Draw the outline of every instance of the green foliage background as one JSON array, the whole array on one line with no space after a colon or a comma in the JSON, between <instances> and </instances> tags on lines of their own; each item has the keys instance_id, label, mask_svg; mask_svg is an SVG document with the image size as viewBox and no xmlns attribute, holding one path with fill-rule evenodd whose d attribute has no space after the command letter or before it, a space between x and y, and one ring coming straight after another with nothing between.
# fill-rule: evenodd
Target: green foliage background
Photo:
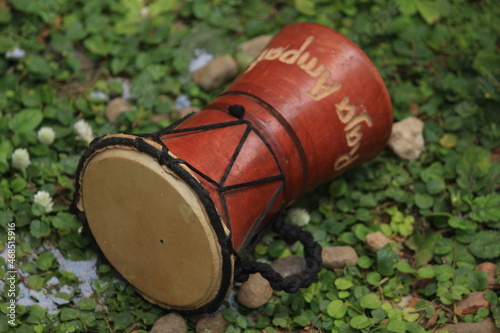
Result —
<instances>
[{"instance_id":1,"label":"green foliage background","mask_svg":"<svg viewBox=\"0 0 500 333\"><path fill-rule=\"evenodd\" d=\"M380 0L277 0L273 1L253 0L161 0L151 1L125 0L0 0L0 56L18 47L26 52L22 59L0 58L0 250L6 248L7 223L16 222L17 258L20 268L29 275L28 285L35 290L43 290L51 277L56 277L64 284L75 284L75 277L59 270L57 262L47 249L52 245L74 260L95 258L88 239L78 232L81 224L66 211L74 190L74 175L78 159L87 144L76 140L73 125L78 119L88 120L97 135L120 132L149 133L165 127L176 118L172 113L175 97L185 93L196 107L205 105L217 94L204 92L188 79L188 66L198 48L213 54L235 54L237 44L263 34L272 34L289 24L302 21L316 22L337 29L358 44L375 63L389 88L396 122L414 114L424 121L426 150L417 161L402 161L387 148L376 159L327 184L295 204L309 209L312 220L306 227L322 245L351 245L361 255L357 266L334 272L323 269L318 282L294 295L279 293L261 309L225 309L224 316L231 321L230 332L312 328L335 332L431 332L416 323L428 319L440 309L437 325L457 321L478 322L489 316L500 322L499 292L487 289L487 276L473 268L485 261L500 264L500 209L498 148L500 144L500 42L499 7L495 1L429 0L384 1ZM140 298L132 286L114 280L114 270L102 263L95 296L72 303L73 295L59 295L71 301L53 316L40 306L18 307L17 328L10 328L4 315L0 316L0 332L88 331L95 332L146 330L165 312ZM92 96L97 89L115 97L123 93L119 78L130 78L133 109L119 118L117 126L108 122L103 114L107 103ZM267 243L258 244L252 256L267 261L301 251L299 244L288 245L271 233ZM456 302L472 291L484 291L490 307L462 317L453 310ZM373 253L366 249L365 236L380 230L397 243ZM22 172L11 167L11 155L16 148L28 148L32 164ZM39 189L51 193L56 204L52 213L45 213L32 199ZM36 132L43 126L53 127L57 137L51 146L38 142ZM394 305L410 294L424 299L411 310L401 310ZM152 115L166 115L160 122L151 120ZM7 314L7 302L1 302L0 310ZM149 15L142 17L141 8L149 7ZM92 61L81 62L81 53ZM95 310L106 303L108 310ZM26 259L37 258L36 265Z\"/></svg>"}]
</instances>

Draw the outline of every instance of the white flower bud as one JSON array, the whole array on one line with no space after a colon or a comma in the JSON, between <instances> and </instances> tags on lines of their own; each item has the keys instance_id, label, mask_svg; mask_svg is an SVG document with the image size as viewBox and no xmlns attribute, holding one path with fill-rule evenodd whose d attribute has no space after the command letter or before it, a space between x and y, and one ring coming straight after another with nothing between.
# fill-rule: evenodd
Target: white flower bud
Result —
<instances>
[{"instance_id":1,"label":"white flower bud","mask_svg":"<svg viewBox=\"0 0 500 333\"><path fill-rule=\"evenodd\" d=\"M84 140L87 144L91 142L94 138L94 136L93 131L91 127L84 119L78 121L74 124L74 128L77 134L76 140Z\"/></svg>"},{"instance_id":2,"label":"white flower bud","mask_svg":"<svg viewBox=\"0 0 500 333\"><path fill-rule=\"evenodd\" d=\"M49 127L41 127L37 134L38 136L38 140L43 144L49 145L53 143L55 138L55 133L53 129Z\"/></svg>"},{"instance_id":3,"label":"white flower bud","mask_svg":"<svg viewBox=\"0 0 500 333\"><path fill-rule=\"evenodd\" d=\"M310 220L310 215L308 211L302 208L293 208L289 210L288 209L287 215L292 225L300 226L304 226L308 224Z\"/></svg>"},{"instance_id":4,"label":"white flower bud","mask_svg":"<svg viewBox=\"0 0 500 333\"><path fill-rule=\"evenodd\" d=\"M35 194L34 199L35 204L39 204L44 207L46 212L48 213L52 211L53 205L52 199L49 193L45 191L39 191Z\"/></svg>"},{"instance_id":5,"label":"white flower bud","mask_svg":"<svg viewBox=\"0 0 500 333\"><path fill-rule=\"evenodd\" d=\"M22 170L28 167L31 163L29 154L26 148L18 148L13 152L12 157L12 167L13 167L17 169Z\"/></svg>"}]
</instances>

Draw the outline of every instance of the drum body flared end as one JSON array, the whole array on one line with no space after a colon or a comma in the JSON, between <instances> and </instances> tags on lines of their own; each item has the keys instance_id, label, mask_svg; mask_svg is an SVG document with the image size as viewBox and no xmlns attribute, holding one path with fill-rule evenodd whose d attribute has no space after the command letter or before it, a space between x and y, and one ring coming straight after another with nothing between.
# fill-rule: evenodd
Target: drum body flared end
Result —
<instances>
[{"instance_id":1,"label":"drum body flared end","mask_svg":"<svg viewBox=\"0 0 500 333\"><path fill-rule=\"evenodd\" d=\"M112 265L148 300L163 307L186 313L212 312L223 301L232 284L235 260L253 237L281 210L306 192L329 181L343 172L374 157L384 146L390 134L392 119L391 101L381 77L367 56L352 42L338 32L316 24L300 23L289 26L276 35L266 48L229 87L201 111L155 133L136 136L119 134L105 136L94 141L81 159L77 173L76 191L72 209L88 226L99 247Z\"/></svg>"},{"instance_id":2,"label":"drum body flared end","mask_svg":"<svg viewBox=\"0 0 500 333\"><path fill-rule=\"evenodd\" d=\"M98 245L106 258L126 280L130 282L147 300L166 308L188 311L205 307L218 298L225 296L229 287L224 271L232 273L232 267L227 267L227 259L223 256L218 234L221 230L215 230L206 208L206 202L200 199L200 194L168 166L160 164L157 158L128 146L108 145L106 149L98 150L86 160L80 177L81 187L78 209L85 213L88 226ZM196 182L196 177L185 169L184 178L188 177L191 182ZM156 143L150 142L145 144L154 147ZM150 141L139 139L144 142Z\"/></svg>"}]
</instances>

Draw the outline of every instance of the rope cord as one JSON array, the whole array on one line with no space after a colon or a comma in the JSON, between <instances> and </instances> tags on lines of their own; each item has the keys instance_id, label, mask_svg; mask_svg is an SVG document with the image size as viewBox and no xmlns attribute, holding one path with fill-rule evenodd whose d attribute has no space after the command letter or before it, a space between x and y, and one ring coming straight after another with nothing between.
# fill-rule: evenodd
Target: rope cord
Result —
<instances>
[{"instance_id":1,"label":"rope cord","mask_svg":"<svg viewBox=\"0 0 500 333\"><path fill-rule=\"evenodd\" d=\"M308 288L313 282L317 280L317 276L321 268L322 260L321 253L322 249L320 245L314 241L312 234L296 226L285 223L283 214L281 212L274 220L271 225L272 229L286 239L289 238L299 241L304 245L304 255L306 263L305 269L299 273L289 277L284 277L274 270L269 264L260 262L253 261L241 262L237 263L234 277L236 282L244 282L248 279L250 274L259 273L270 282L271 287L277 291L284 291L288 293L296 293L301 288Z\"/></svg>"}]
</instances>

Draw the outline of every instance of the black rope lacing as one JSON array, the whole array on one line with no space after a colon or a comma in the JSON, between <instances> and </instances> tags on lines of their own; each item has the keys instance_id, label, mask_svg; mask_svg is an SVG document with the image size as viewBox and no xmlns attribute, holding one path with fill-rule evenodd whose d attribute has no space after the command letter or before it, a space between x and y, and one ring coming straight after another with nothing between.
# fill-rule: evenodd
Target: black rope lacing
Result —
<instances>
[{"instance_id":1,"label":"black rope lacing","mask_svg":"<svg viewBox=\"0 0 500 333\"><path fill-rule=\"evenodd\" d=\"M250 274L259 273L267 280L269 281L272 288L277 291L284 291L288 293L295 293L301 288L308 288L313 282L317 280L317 275L321 268L322 260L321 255L322 249L320 245L314 241L312 234L296 226L285 223L283 214L281 212L273 221L271 225L272 229L286 239L289 238L298 241L304 245L304 254L306 266L302 272L288 277L284 277L273 269L269 264L255 261L239 262L236 267L234 279L238 282L244 282L248 279Z\"/></svg>"}]
</instances>

